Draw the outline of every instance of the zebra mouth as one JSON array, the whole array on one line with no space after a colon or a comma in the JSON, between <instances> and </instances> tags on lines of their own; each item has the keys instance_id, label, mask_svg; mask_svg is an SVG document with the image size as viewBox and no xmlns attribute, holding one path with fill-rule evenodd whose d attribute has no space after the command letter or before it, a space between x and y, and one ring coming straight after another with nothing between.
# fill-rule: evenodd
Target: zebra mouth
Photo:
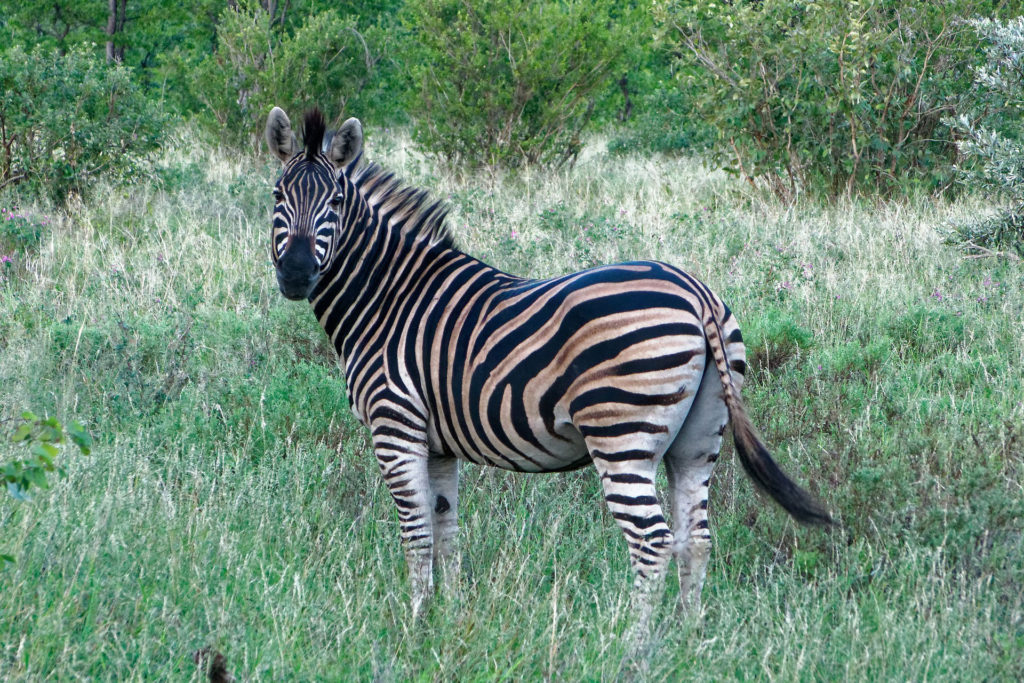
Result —
<instances>
[{"instance_id":1,"label":"zebra mouth","mask_svg":"<svg viewBox=\"0 0 1024 683\"><path fill-rule=\"evenodd\" d=\"M281 293L289 300L298 300L307 299L320 277L320 273L318 264L311 248L303 242L297 241L285 251L277 265L276 272L278 282Z\"/></svg>"},{"instance_id":2,"label":"zebra mouth","mask_svg":"<svg viewBox=\"0 0 1024 683\"><path fill-rule=\"evenodd\" d=\"M280 292L287 299L296 301L308 299L319 278L319 273L315 271L312 275L298 274L285 274L278 270L277 276Z\"/></svg>"}]
</instances>

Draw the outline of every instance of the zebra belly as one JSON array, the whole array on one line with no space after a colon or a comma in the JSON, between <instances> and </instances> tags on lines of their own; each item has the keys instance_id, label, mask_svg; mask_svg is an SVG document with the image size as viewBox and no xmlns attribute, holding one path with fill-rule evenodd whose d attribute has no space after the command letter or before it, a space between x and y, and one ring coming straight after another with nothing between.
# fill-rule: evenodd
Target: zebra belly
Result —
<instances>
[{"instance_id":1,"label":"zebra belly","mask_svg":"<svg viewBox=\"0 0 1024 683\"><path fill-rule=\"evenodd\" d=\"M513 471L541 473L567 471L581 468L589 464L591 459L581 433L568 421L558 427L559 438L541 436L538 440L542 444L540 448L526 444L519 440L518 447L495 448L493 442L476 441L472 443L454 438L451 433L441 436L435 422L428 433L430 451L457 457L467 461Z\"/></svg>"}]
</instances>

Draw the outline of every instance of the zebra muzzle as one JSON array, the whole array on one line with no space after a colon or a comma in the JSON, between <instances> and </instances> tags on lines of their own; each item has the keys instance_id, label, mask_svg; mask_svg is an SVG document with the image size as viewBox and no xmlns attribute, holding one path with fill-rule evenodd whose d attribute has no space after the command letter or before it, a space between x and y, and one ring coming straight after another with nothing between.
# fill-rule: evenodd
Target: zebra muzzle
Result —
<instances>
[{"instance_id":1,"label":"zebra muzzle","mask_svg":"<svg viewBox=\"0 0 1024 683\"><path fill-rule=\"evenodd\" d=\"M288 248L278 262L277 273L278 284L282 295L291 300L302 300L308 298L319 278L319 265L308 246L296 243Z\"/></svg>"}]
</instances>

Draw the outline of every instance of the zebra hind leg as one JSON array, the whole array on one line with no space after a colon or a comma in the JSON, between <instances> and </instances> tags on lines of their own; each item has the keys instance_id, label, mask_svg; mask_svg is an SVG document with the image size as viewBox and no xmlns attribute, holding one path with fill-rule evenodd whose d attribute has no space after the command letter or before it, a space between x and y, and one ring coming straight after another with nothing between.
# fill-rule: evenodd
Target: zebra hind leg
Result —
<instances>
[{"instance_id":1,"label":"zebra hind leg","mask_svg":"<svg viewBox=\"0 0 1024 683\"><path fill-rule=\"evenodd\" d=\"M595 466L601 478L609 511L626 538L629 549L630 562L635 574L632 605L634 612L633 634L630 638L637 644L636 639L645 637L653 610L662 593L667 563L671 553L671 533L656 495L655 482L656 460L653 455L640 459L630 459L636 452L630 451L614 454L591 448Z\"/></svg>"},{"instance_id":2,"label":"zebra hind leg","mask_svg":"<svg viewBox=\"0 0 1024 683\"><path fill-rule=\"evenodd\" d=\"M680 585L680 608L699 610L701 593L712 546L708 520L709 481L721 447L722 437L728 422L728 413L721 396L721 383L713 368L709 368L703 378L697 395L682 428L665 454L674 531L672 550L677 561Z\"/></svg>"},{"instance_id":3,"label":"zebra hind leg","mask_svg":"<svg viewBox=\"0 0 1024 683\"><path fill-rule=\"evenodd\" d=\"M460 574L461 564L458 546L458 461L455 457L436 454L431 454L427 462L432 500L432 515L434 542L434 550L433 557L435 569L440 572L444 587L451 588L457 581Z\"/></svg>"},{"instance_id":4,"label":"zebra hind leg","mask_svg":"<svg viewBox=\"0 0 1024 683\"><path fill-rule=\"evenodd\" d=\"M673 537L657 495L655 481L657 466L689 412L704 366L704 355L680 344L678 348L661 346L657 351L666 359L684 355L686 362L673 368L630 375L624 385L635 398L634 405L621 400L586 403L573 416L573 421L583 438L602 483L608 509L626 538L631 564L635 574L633 600L635 612L634 639L645 637L651 614L662 593L667 564L672 554ZM619 394L605 395L591 388L586 398L620 398ZM624 362L622 368L633 368Z\"/></svg>"}]
</instances>

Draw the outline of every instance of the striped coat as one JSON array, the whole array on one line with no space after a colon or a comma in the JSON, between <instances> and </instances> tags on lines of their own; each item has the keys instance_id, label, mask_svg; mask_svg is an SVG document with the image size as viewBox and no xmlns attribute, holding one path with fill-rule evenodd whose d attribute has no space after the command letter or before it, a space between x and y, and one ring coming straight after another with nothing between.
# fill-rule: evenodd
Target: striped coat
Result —
<instances>
[{"instance_id":1,"label":"striped coat","mask_svg":"<svg viewBox=\"0 0 1024 683\"><path fill-rule=\"evenodd\" d=\"M639 595L660 584L670 556L678 560L683 600L698 600L710 549L707 515L708 484L726 426L731 422L740 461L756 483L801 522L829 524L828 512L777 467L749 421L739 394L745 368L745 351L738 323L726 305L699 280L669 265L651 260L605 266L547 280L532 280L506 274L458 250L445 229L445 208L375 165L361 165L361 124L352 118L332 137L318 111L305 116L305 149L300 149L284 112L275 108L267 122L267 143L285 165L276 185L272 251L281 292L288 298L307 299L343 362L352 411L372 431L374 452L398 510L413 589L414 613L432 590L434 563L452 559L457 525L457 463L461 460L525 472L555 472L593 465L601 478L609 510L627 539ZM663 460L668 470L673 531L655 491L655 469Z\"/></svg>"}]
</instances>

